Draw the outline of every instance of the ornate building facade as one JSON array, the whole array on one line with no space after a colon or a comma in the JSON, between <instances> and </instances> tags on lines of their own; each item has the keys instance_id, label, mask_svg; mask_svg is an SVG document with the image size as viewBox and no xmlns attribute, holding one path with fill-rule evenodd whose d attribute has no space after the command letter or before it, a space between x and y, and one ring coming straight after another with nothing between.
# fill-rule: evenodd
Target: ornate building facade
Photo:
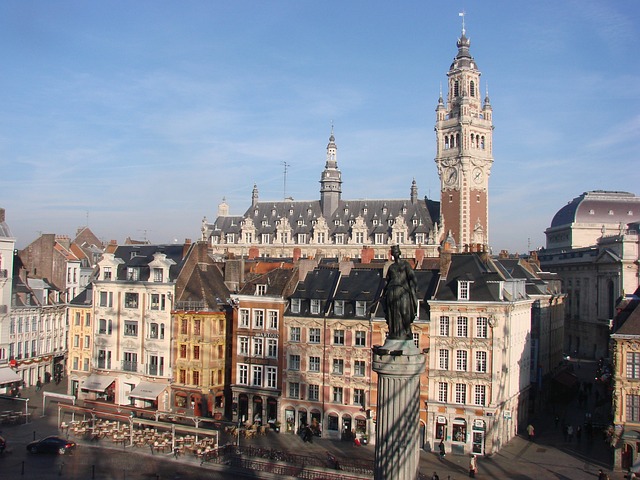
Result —
<instances>
[{"instance_id":1,"label":"ornate building facade","mask_svg":"<svg viewBox=\"0 0 640 480\"><path fill-rule=\"evenodd\" d=\"M321 174L320 200L300 201L260 201L257 186L253 188L251 205L242 216L228 215L228 205L224 202L219 206L217 219L211 224L204 219L202 223L202 239L209 243L214 253L239 256L306 258L323 257L340 258L387 259L390 244L399 244L409 257L437 256L437 250L441 237L439 202L418 197L418 188L415 179L411 185L409 198L402 200L346 200L341 197L342 176L337 164L337 146L332 132L327 147L325 170Z\"/></svg>"},{"instance_id":2,"label":"ornate building facade","mask_svg":"<svg viewBox=\"0 0 640 480\"><path fill-rule=\"evenodd\" d=\"M458 52L447 74L448 78L447 104L440 95L436 111L436 130L437 151L435 160L441 184L441 210L442 222L446 231L453 240L459 252L467 251L471 245L489 245L488 185L493 161L492 153L493 141L492 109L488 95L481 101L480 72L474 59L469 52L470 42L463 27L462 34L457 43Z\"/></svg>"}]
</instances>

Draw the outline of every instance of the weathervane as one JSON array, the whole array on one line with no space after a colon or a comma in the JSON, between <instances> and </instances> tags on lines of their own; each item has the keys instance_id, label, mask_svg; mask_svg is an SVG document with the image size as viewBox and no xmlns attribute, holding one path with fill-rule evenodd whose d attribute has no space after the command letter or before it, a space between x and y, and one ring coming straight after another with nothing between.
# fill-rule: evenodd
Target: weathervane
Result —
<instances>
[{"instance_id":1,"label":"weathervane","mask_svg":"<svg viewBox=\"0 0 640 480\"><path fill-rule=\"evenodd\" d=\"M460 15L458 16L462 17L462 34L464 37L465 33L465 14L464 10L458 14Z\"/></svg>"}]
</instances>

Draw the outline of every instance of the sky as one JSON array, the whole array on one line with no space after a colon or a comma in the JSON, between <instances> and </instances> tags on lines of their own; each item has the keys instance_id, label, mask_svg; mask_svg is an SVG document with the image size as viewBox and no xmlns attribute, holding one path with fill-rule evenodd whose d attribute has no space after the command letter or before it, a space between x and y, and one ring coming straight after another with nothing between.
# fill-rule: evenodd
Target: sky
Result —
<instances>
[{"instance_id":1,"label":"sky","mask_svg":"<svg viewBox=\"0 0 640 480\"><path fill-rule=\"evenodd\" d=\"M489 182L489 230L491 250L518 253L545 246L545 232L558 209L587 190L615 190L640 194L640 61L640 4L637 0L433 1L324 0L132 1L3 0L0 4L0 204L19 249L46 233L74 236L78 228L88 226L101 239L123 242L126 236L162 244L200 238L201 219L215 220L219 203L225 198L231 214L242 215L250 205L253 185L258 185L260 200L317 200L329 135L334 130L344 199L408 198L414 177L421 195L439 201L439 182L435 162L435 110L462 28L462 10L473 56L482 74L480 90L490 94L494 125L494 161Z\"/></svg>"}]
</instances>

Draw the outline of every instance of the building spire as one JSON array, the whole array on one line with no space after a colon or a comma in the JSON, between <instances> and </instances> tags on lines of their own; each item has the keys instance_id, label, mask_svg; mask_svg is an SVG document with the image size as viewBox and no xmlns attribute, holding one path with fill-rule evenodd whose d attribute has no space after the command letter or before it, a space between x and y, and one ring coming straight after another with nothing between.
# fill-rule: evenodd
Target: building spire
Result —
<instances>
[{"instance_id":1,"label":"building spire","mask_svg":"<svg viewBox=\"0 0 640 480\"><path fill-rule=\"evenodd\" d=\"M458 14L460 15L458 16L462 17L462 36L465 36L466 31L465 28L465 14L464 10Z\"/></svg>"}]
</instances>

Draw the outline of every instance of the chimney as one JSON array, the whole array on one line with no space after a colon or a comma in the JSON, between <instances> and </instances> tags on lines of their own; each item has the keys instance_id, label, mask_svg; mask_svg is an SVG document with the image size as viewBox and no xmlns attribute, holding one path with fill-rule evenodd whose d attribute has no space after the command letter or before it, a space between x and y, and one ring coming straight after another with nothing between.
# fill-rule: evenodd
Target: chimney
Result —
<instances>
[{"instance_id":1,"label":"chimney","mask_svg":"<svg viewBox=\"0 0 640 480\"><path fill-rule=\"evenodd\" d=\"M185 238L185 243L184 241L182 257L184 259L186 256L188 252L192 242L191 243L191 239Z\"/></svg>"},{"instance_id":2,"label":"chimney","mask_svg":"<svg viewBox=\"0 0 640 480\"><path fill-rule=\"evenodd\" d=\"M4 208L0 208L0 223L5 222L5 210Z\"/></svg>"},{"instance_id":3,"label":"chimney","mask_svg":"<svg viewBox=\"0 0 640 480\"><path fill-rule=\"evenodd\" d=\"M452 256L449 245L445 243L444 248L440 253L440 277L446 277L451 263Z\"/></svg>"},{"instance_id":4,"label":"chimney","mask_svg":"<svg viewBox=\"0 0 640 480\"><path fill-rule=\"evenodd\" d=\"M425 251L422 249L416 249L415 254L416 268L419 268L422 264L423 260L425 256Z\"/></svg>"},{"instance_id":5,"label":"chimney","mask_svg":"<svg viewBox=\"0 0 640 480\"><path fill-rule=\"evenodd\" d=\"M249 248L248 253L248 259L251 260L255 259L259 257L259 251L258 247L253 246Z\"/></svg>"},{"instance_id":6,"label":"chimney","mask_svg":"<svg viewBox=\"0 0 640 480\"><path fill-rule=\"evenodd\" d=\"M370 248L365 246L362 250L361 253L361 263L364 264L370 264L374 258L374 250Z\"/></svg>"},{"instance_id":7,"label":"chimney","mask_svg":"<svg viewBox=\"0 0 640 480\"><path fill-rule=\"evenodd\" d=\"M293 250L293 261L294 263L298 261L301 257L301 250L299 247L295 247Z\"/></svg>"}]
</instances>

